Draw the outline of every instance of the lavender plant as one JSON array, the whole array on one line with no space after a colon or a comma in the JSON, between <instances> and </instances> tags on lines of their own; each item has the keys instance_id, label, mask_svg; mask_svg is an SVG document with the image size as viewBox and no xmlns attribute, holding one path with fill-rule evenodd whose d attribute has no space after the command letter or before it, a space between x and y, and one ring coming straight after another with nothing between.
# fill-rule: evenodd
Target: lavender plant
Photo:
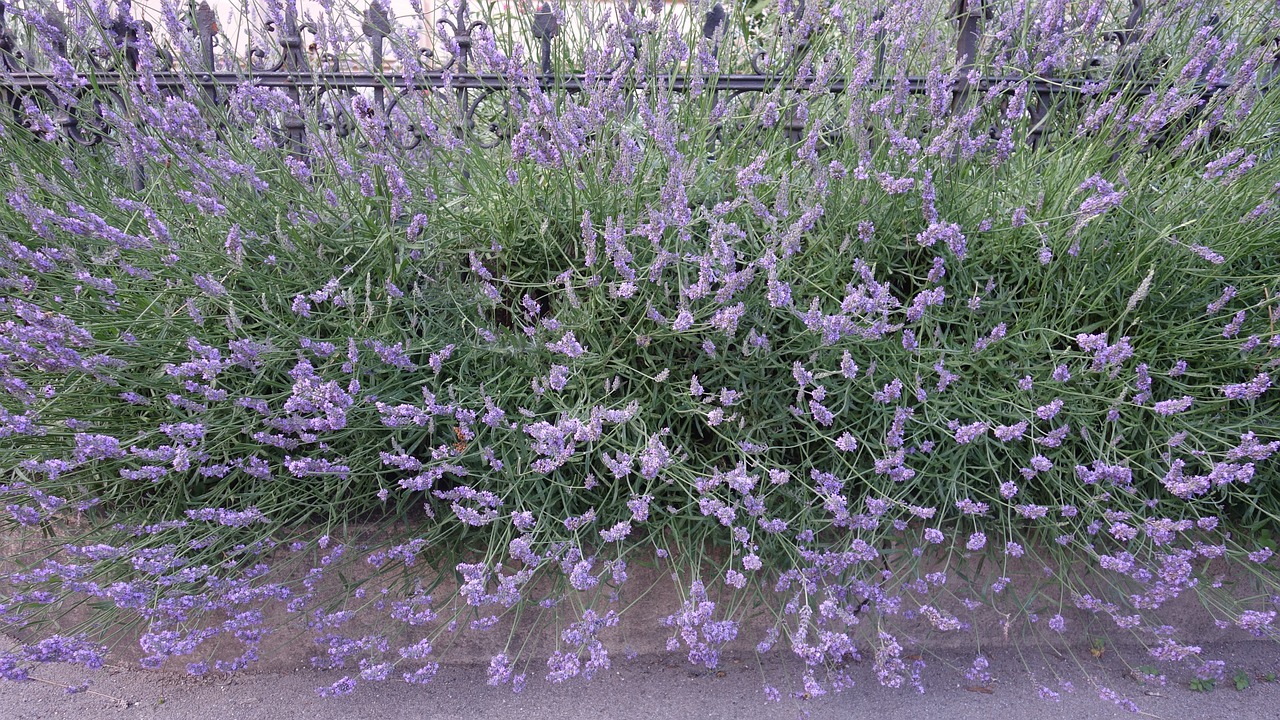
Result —
<instances>
[{"instance_id":1,"label":"lavender plant","mask_svg":"<svg viewBox=\"0 0 1280 720\"><path fill-rule=\"evenodd\" d=\"M402 74L364 92L306 89L320 56L358 53L371 21L330 7L310 24L317 51L304 72L284 47L294 86L259 85L262 67L228 53L216 62L237 81L210 85L183 8L167 7L153 30L105 5L8 8L33 36L47 91L5 90L0 219L0 447L6 527L25 542L9 559L0 618L24 643L0 657L0 675L23 680L43 661L102 666L108 643L131 636L148 668L183 662L190 674L238 670L253 662L283 617L305 618L319 665L349 672L323 694L348 694L362 681L428 682L458 632L500 632L487 681L519 690L531 676L559 682L605 670L638 589L627 577L647 565L677 584L683 602L668 609L669 649L711 668L729 642L797 656L797 694L847 688L865 659L881 684L923 688L922 663L905 650L942 633L974 633L986 621L1068 647L1103 629L1144 643L1160 672L1223 673L1165 614L1191 598L1221 627L1275 639L1280 429L1278 308L1276 5L1240 2L1218 17L1202 4L1096 2L992 3L955 14L932 3L785 3L747 23L735 7L569 6L501 18L482 8L463 48L460 28L440 24L435 58L418 53L416 30L388 25L384 34ZM536 657L521 637L541 624L554 627L555 647ZM552 45L548 73L536 48L564 25L582 41ZM727 92L720 82L742 72L763 78L755 92ZM373 617L400 629L363 635L346 629ZM962 36L978 22L970 51L955 57L956 20ZM269 11L282 38L291 9ZM992 682L979 655L971 682Z\"/></svg>"}]
</instances>

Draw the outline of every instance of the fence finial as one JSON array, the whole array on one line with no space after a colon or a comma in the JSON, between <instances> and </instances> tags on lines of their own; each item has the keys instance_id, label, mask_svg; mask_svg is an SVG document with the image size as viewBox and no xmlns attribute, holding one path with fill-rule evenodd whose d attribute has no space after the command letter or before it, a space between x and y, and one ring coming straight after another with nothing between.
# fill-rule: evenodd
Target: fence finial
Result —
<instances>
[{"instance_id":1,"label":"fence finial","mask_svg":"<svg viewBox=\"0 0 1280 720\"><path fill-rule=\"evenodd\" d=\"M200 47L202 69L207 72L213 72L215 68L214 57L214 50L215 38L218 31L217 17L207 1L202 1L196 8L192 16L195 31Z\"/></svg>"},{"instance_id":2,"label":"fence finial","mask_svg":"<svg viewBox=\"0 0 1280 720\"><path fill-rule=\"evenodd\" d=\"M112 37L117 49L122 52L125 65L130 71L137 69L139 59L137 45L137 26L130 13L128 2L120 4L116 17L105 27L108 33Z\"/></svg>"},{"instance_id":3,"label":"fence finial","mask_svg":"<svg viewBox=\"0 0 1280 720\"><path fill-rule=\"evenodd\" d=\"M716 2L713 7L708 10L705 16L703 31L704 38L711 40L715 38L716 33L723 24L726 17L726 13L723 6L720 2Z\"/></svg>"},{"instance_id":4,"label":"fence finial","mask_svg":"<svg viewBox=\"0 0 1280 720\"><path fill-rule=\"evenodd\" d=\"M362 33L373 41L374 52L378 55L382 55L382 41L391 34L392 27L390 16L385 6L378 2L374 2L365 10L362 26Z\"/></svg>"}]
</instances>

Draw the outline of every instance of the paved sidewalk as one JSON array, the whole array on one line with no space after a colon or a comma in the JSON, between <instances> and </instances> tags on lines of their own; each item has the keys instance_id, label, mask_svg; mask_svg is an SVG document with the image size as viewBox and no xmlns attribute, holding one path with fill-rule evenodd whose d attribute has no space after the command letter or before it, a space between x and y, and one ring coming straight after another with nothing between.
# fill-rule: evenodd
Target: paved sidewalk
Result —
<instances>
[{"instance_id":1,"label":"paved sidewalk","mask_svg":"<svg viewBox=\"0 0 1280 720\"><path fill-rule=\"evenodd\" d=\"M992 652L988 671L996 679L986 693L963 678L974 654L926 655L925 694L910 688L894 690L878 686L869 662L852 667L856 687L831 696L768 702L763 694L762 672L779 679L787 670L775 664L758 665L753 658L727 658L718 672L695 672L678 657L619 659L605 677L550 686L540 675L521 694L485 685L483 668L445 667L431 684L418 687L398 683L364 684L348 697L319 699L314 688L337 680L342 673L309 671L195 679L164 672L108 670L98 674L90 692L68 697L55 684L0 682L0 718L7 720L43 720L54 718L169 720L334 720L341 718L375 718L379 720L424 720L438 718L564 719L629 718L656 720L683 718L832 718L1000 720L1134 717L1098 693L1106 686L1136 703L1143 716L1180 719L1274 720L1280 716L1280 683L1257 679L1280 668L1280 644L1260 642L1209 649L1209 656L1227 660L1228 676L1238 669L1249 672L1253 686L1238 692L1229 677L1212 692L1192 692L1184 685L1139 685L1115 650L1096 658L1084 647L1074 657L1028 648ZM1056 702L1039 699L1034 680L1060 690L1059 680L1069 680L1075 689ZM72 668L44 668L38 675L51 683L76 683ZM1130 652L1129 662L1142 665L1141 652Z\"/></svg>"}]
</instances>

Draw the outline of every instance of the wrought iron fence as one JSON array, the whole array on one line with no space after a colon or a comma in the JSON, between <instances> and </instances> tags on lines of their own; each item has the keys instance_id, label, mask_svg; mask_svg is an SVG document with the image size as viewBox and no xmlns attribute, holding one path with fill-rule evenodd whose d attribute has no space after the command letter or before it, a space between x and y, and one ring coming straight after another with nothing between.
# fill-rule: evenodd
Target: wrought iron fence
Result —
<instances>
[{"instance_id":1,"label":"wrought iron fence","mask_svg":"<svg viewBox=\"0 0 1280 720\"><path fill-rule=\"evenodd\" d=\"M316 30L300 20L295 0L286 0L280 22L265 21L263 29L275 38L274 59L257 49L243 71L221 71L216 68L217 17L205 1L185 18L186 28L199 46L197 66L180 68L170 54L162 58L171 65L150 75L162 93L182 93L194 80L209 105L225 102L229 90L243 83L283 90L296 110L284 114L277 129L281 146L296 157L306 155L308 125L302 114L329 98L366 94L380 117L388 117L406 93L435 88L453 96L453 131L462 137L475 134L479 106L496 94L522 91L500 74L471 72L474 34L486 24L472 15L466 0L460 0L454 14L437 20L452 54L429 69L412 75L381 71L393 22L385 9L376 2L365 11L361 28L368 44L373 72L332 57L316 63L303 40ZM986 22L992 17L992 0L954 0L948 15L955 28L954 60L959 79L951 90L950 113L958 112L974 94L1028 84L1028 145L1043 144L1050 119L1065 100L1086 93L1092 81L1087 65L1073 78L971 77ZM35 68L19 49L4 2L0 0L0 112L8 112L13 125L24 126L23 100L41 97L57 104L58 80ZM102 97L120 99L120 93L111 91L137 77L139 34L154 32L151 26L122 14L101 28L118 51L108 58L80 57L78 70ZM553 8L546 2L530 18L531 36L537 40L538 72L530 81L541 89L574 94L611 77L556 72L552 54L562 29ZM750 73L726 73L696 82L698 88L732 97L771 92L796 81L777 70L795 58L772 59L761 49L750 58ZM103 100L97 96L86 106L61 115L59 135L85 145L111 140L102 120ZM1119 55L1140 35L1147 12L1145 0L1131 0L1132 9L1122 24L1110 34ZM1159 78L1140 79L1132 61L1111 75L1127 92L1139 97L1159 88ZM727 13L718 1L703 17L701 33L718 53ZM357 125L349 102L331 102L326 128L343 137ZM664 87L675 93L687 92L696 81L674 68L662 77ZM1270 67L1261 74L1263 87L1272 87L1280 76L1280 39L1275 39ZM887 89L894 80L878 76L884 56L883 32L876 36L877 75L869 86ZM492 146L510 137L500 122L491 122L479 144ZM907 77L906 92L925 93L930 87L926 77ZM1204 98L1229 87L1229 81L1200 83ZM412 148L422 137L412 125L403 139L406 148ZM846 91L845 82L837 77L826 89L835 95ZM800 38L792 53L805 53L809 38ZM789 129L797 140L804 128L794 123ZM633 91L653 79L630 85ZM622 72L623 60L612 71ZM66 54L65 46L53 50Z\"/></svg>"}]
</instances>

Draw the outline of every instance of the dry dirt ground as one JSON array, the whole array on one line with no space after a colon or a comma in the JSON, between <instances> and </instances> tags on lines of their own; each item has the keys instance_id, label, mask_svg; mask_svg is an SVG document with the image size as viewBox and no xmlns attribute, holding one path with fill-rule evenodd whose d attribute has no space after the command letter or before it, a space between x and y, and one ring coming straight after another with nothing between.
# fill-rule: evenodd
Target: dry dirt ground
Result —
<instances>
[{"instance_id":1,"label":"dry dirt ground","mask_svg":"<svg viewBox=\"0 0 1280 720\"><path fill-rule=\"evenodd\" d=\"M62 685L79 682L76 668L42 667L36 682L16 683L0 681L0 720L37 720L60 718L152 720L329 720L355 718L422 720L437 718L632 718L651 720L674 718L827 718L1019 720L1023 718L1068 719L1135 717L1098 693L1106 687L1135 702L1142 716L1185 720L1217 718L1228 720L1280 720L1280 683L1271 679L1280 669L1280 645L1270 641L1206 647L1207 655L1227 661L1227 677L1210 692L1191 692L1185 678L1163 685L1135 680L1144 654L1107 648L1097 658L1088 646L1066 654L1038 648L992 650L988 655L993 684L983 689L964 678L974 654L953 652L926 656L925 691L881 688L868 662L851 667L856 686L840 693L813 698L782 697L779 703L765 699L762 676L777 681L793 671L770 659L761 664L753 657L726 657L719 671L694 671L680 656L617 659L609 672L588 682L577 680L554 686L537 676L521 694L485 685L483 668L444 667L429 686L409 686L402 683L364 684L350 695L329 700L317 697L316 687L334 682L342 673L301 670L280 674L246 674L195 679L169 672L111 669L97 673L90 692L66 697ZM1039 684L1059 689L1061 679L1075 686L1056 702L1038 698ZM1243 670L1250 686L1238 691L1230 676Z\"/></svg>"}]
</instances>

